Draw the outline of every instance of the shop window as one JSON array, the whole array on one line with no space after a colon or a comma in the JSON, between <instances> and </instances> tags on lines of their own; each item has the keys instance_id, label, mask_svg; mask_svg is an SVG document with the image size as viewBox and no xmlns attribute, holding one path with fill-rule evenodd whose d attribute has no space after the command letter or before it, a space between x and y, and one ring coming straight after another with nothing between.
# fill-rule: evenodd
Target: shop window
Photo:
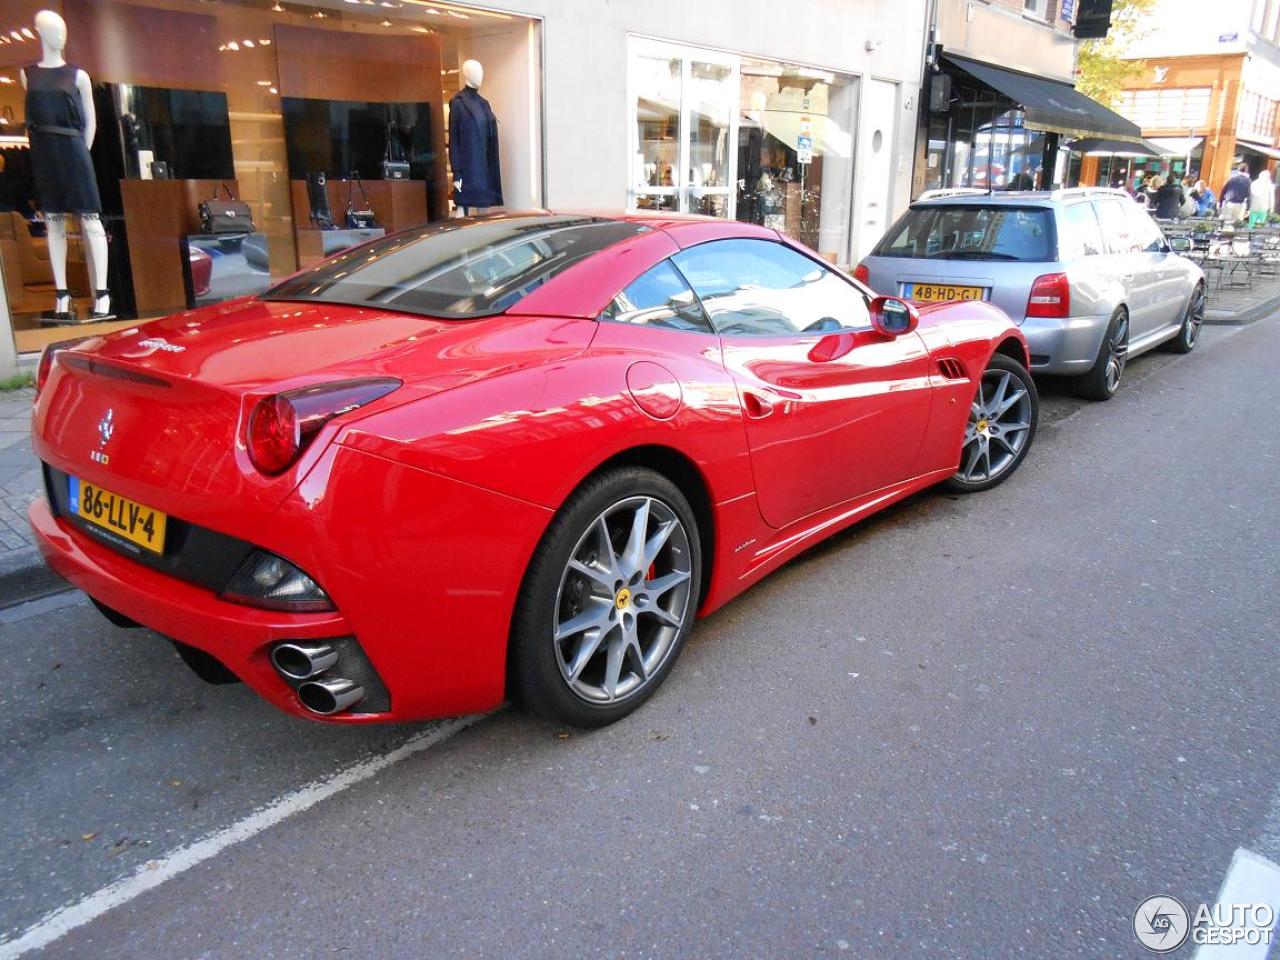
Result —
<instances>
[{"instance_id":1,"label":"shop window","mask_svg":"<svg viewBox=\"0 0 1280 960\"><path fill-rule=\"evenodd\" d=\"M68 25L67 61L85 70L93 83L98 130L91 154L109 246L109 282L113 311L124 323L264 289L295 271L367 238L490 208L527 209L541 205L538 21L460 4L339 4L169 0L63 0L57 8ZM44 232L45 212L35 189L19 68L40 59L39 42L26 39L0 49L0 214L0 248L20 350L87 331L43 328L41 314L51 306L53 288ZM244 204L253 229L208 236L198 208L215 196ZM73 222L66 274L78 320L86 317L91 301L85 275L86 251ZM464 90L469 59L484 68L478 94L487 108ZM28 23L47 4L19 0ZM451 103L459 97L467 113L451 115Z\"/></svg>"},{"instance_id":2,"label":"shop window","mask_svg":"<svg viewBox=\"0 0 1280 960\"><path fill-rule=\"evenodd\" d=\"M1119 113L1146 130L1174 130L1203 129L1207 124L1212 88L1176 88L1121 91L1116 109Z\"/></svg>"},{"instance_id":3,"label":"shop window","mask_svg":"<svg viewBox=\"0 0 1280 960\"><path fill-rule=\"evenodd\" d=\"M632 208L704 214L762 224L800 241L832 261L846 262L850 255L854 142L853 129L857 96L856 79L817 68L721 53L640 38L630 39L629 87L632 164L628 192Z\"/></svg>"}]
</instances>

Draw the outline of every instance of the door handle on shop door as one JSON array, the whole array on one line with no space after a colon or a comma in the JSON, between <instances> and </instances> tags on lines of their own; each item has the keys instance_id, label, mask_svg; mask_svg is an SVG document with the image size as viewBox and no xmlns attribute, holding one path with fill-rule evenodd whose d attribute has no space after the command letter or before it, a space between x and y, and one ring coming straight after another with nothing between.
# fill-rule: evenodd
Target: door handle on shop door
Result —
<instances>
[{"instance_id":1,"label":"door handle on shop door","mask_svg":"<svg viewBox=\"0 0 1280 960\"><path fill-rule=\"evenodd\" d=\"M750 391L744 391L743 398L743 405L747 416L753 419L762 419L768 417L773 411L774 407L771 402Z\"/></svg>"}]
</instances>

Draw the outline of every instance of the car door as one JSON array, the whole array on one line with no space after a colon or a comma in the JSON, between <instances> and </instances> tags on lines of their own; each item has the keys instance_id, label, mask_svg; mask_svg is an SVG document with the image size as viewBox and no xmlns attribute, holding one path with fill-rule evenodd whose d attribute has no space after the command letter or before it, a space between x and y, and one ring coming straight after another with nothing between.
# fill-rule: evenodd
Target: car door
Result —
<instances>
[{"instance_id":1,"label":"car door","mask_svg":"<svg viewBox=\"0 0 1280 960\"><path fill-rule=\"evenodd\" d=\"M929 357L922 339L914 333L889 340L871 330L867 297L846 278L819 261L780 241L736 238L711 241L684 249L672 258L697 295L721 340L724 365L737 383L761 515L776 528L915 475L930 403Z\"/></svg>"},{"instance_id":2,"label":"car door","mask_svg":"<svg viewBox=\"0 0 1280 960\"><path fill-rule=\"evenodd\" d=\"M1151 313L1142 330L1134 330L1134 337L1155 333L1180 320L1186 304L1187 295L1184 284L1185 272L1179 257L1171 251L1163 232L1146 211L1134 204L1128 212L1135 222L1135 235L1153 275Z\"/></svg>"},{"instance_id":3,"label":"car door","mask_svg":"<svg viewBox=\"0 0 1280 960\"><path fill-rule=\"evenodd\" d=\"M1141 249L1136 232L1136 222L1125 208L1125 203L1137 207L1127 200L1106 198L1093 201L1094 205L1108 248L1108 254L1102 268L1123 290L1129 314L1130 339L1135 339L1151 326L1155 305L1158 274L1152 261Z\"/></svg>"}]
</instances>

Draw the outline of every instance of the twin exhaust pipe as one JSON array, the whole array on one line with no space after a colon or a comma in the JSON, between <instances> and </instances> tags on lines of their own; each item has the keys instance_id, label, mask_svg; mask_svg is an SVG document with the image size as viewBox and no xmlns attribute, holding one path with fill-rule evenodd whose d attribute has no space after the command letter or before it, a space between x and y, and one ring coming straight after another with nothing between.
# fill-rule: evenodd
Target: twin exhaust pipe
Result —
<instances>
[{"instance_id":1,"label":"twin exhaust pipe","mask_svg":"<svg viewBox=\"0 0 1280 960\"><path fill-rule=\"evenodd\" d=\"M327 643L283 643L275 646L270 653L271 660L277 671L287 679L299 682L296 688L298 698L305 708L317 714L327 716L347 710L364 698L365 692L362 686L345 678L325 678L320 675L335 666L339 659L338 652Z\"/></svg>"}]
</instances>

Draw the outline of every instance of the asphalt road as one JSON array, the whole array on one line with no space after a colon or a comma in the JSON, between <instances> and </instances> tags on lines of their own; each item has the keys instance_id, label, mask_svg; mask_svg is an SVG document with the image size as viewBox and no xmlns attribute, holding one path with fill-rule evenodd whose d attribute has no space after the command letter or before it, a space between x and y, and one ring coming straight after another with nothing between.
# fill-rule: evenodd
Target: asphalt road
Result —
<instances>
[{"instance_id":1,"label":"asphalt road","mask_svg":"<svg viewBox=\"0 0 1280 960\"><path fill-rule=\"evenodd\" d=\"M424 728L336 729L282 717L241 687L203 686L153 633L113 629L74 593L0 613L7 673L0 688L0 937L11 941L51 912L150 866L174 877L56 938L32 957L464 957L1142 957L1131 919L1142 898L1161 893L1211 903L1237 847L1280 859L1280 737L1276 737L1280 547L1280 317L1244 328L1210 328L1195 355L1138 359L1115 401L1085 406L1049 390L1038 444L1016 478L986 495L923 494L814 550L703 623L663 691L636 715L604 731L570 734L513 710L498 712L183 870L172 852L251 816L264 805L420 736Z\"/></svg>"}]
</instances>

